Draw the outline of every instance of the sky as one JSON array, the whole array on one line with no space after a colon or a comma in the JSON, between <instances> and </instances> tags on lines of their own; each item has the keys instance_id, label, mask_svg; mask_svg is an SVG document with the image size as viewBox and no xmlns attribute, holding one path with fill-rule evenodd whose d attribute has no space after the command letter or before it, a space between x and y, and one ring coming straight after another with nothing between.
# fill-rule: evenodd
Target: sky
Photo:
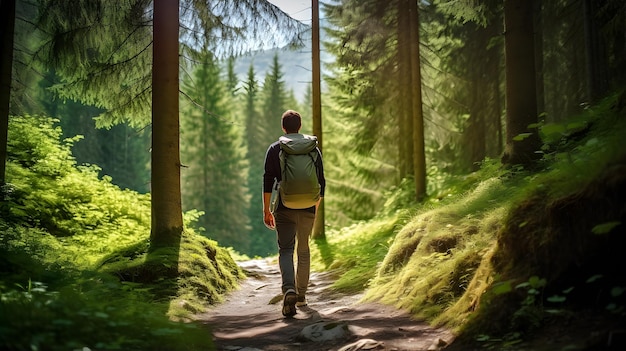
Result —
<instances>
[{"instance_id":1,"label":"sky","mask_svg":"<svg viewBox=\"0 0 626 351\"><path fill-rule=\"evenodd\" d=\"M277 6L292 17L303 22L307 24L311 24L311 0L267 0L271 3Z\"/></svg>"}]
</instances>

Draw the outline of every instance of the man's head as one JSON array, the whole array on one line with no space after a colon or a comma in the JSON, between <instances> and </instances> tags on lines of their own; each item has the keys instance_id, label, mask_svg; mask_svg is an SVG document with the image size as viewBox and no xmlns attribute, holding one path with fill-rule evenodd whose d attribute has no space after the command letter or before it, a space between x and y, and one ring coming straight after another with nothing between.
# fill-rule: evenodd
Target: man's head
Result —
<instances>
[{"instance_id":1,"label":"man's head","mask_svg":"<svg viewBox=\"0 0 626 351\"><path fill-rule=\"evenodd\" d=\"M301 127L301 117L299 113L292 110L288 110L283 113L281 120L282 122L282 128L287 134L292 133L298 133Z\"/></svg>"}]
</instances>

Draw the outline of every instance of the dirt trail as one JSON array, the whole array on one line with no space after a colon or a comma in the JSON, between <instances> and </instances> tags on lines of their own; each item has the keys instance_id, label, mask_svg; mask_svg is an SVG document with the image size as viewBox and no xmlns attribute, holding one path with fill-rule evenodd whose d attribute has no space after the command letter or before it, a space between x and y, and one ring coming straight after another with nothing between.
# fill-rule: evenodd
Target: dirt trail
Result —
<instances>
[{"instance_id":1,"label":"dirt trail","mask_svg":"<svg viewBox=\"0 0 626 351\"><path fill-rule=\"evenodd\" d=\"M241 267L248 272L249 277L242 282L240 289L230 294L225 302L198 316L198 320L211 326L217 350L232 351L275 350L335 350L339 351L374 350L439 350L452 341L454 337L449 331L432 327L425 323L413 320L410 316L389 306L376 303L357 303L362 295L345 295L331 292L326 288L334 281L330 273L312 273L309 290L307 296L308 306L298 309L298 313L292 318L284 318L281 313L282 300L280 294L280 274L276 263L270 263L266 260L253 260L240 263ZM302 333L313 328L312 333ZM304 338L301 334L309 335Z\"/></svg>"}]
</instances>

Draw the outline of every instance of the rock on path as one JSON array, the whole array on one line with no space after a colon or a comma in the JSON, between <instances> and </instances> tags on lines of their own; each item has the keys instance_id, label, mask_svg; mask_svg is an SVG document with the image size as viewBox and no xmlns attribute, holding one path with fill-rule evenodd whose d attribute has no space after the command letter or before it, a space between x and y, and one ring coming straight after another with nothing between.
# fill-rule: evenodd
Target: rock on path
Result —
<instances>
[{"instance_id":1,"label":"rock on path","mask_svg":"<svg viewBox=\"0 0 626 351\"><path fill-rule=\"evenodd\" d=\"M238 263L249 274L238 290L230 294L225 301L203 314L196 316L196 319L210 326L217 349L221 351L288 350L314 351L327 350L346 351L369 350L394 350L401 351L438 350L453 341L453 334L443 328L434 328L425 323L414 320L407 314L388 306L376 303L358 303L362 295L346 295L333 292L326 288L334 282L333 273L312 273L309 290L307 294L308 306L300 308L294 318L286 318L281 315L282 298L280 287L280 275L277 263L262 259Z\"/></svg>"}]
</instances>

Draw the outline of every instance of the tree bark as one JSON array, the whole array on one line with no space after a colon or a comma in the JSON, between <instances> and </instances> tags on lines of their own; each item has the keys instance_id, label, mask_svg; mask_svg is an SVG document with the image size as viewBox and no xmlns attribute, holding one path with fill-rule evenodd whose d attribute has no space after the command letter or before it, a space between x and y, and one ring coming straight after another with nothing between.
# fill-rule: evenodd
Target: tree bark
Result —
<instances>
[{"instance_id":1,"label":"tree bark","mask_svg":"<svg viewBox=\"0 0 626 351\"><path fill-rule=\"evenodd\" d=\"M544 69L544 62L543 58L544 56L543 33L543 5L541 1L535 1L533 10L535 14L534 19L535 45L535 61L537 96L537 111L539 115L546 111L545 98Z\"/></svg>"},{"instance_id":2,"label":"tree bark","mask_svg":"<svg viewBox=\"0 0 626 351\"><path fill-rule=\"evenodd\" d=\"M476 171L480 168L479 165L484 159L486 155L486 135L485 114L487 110L487 85L482 76L483 69L476 69L470 74L472 79L471 89L470 116L467 122L467 127L464 133L466 141L464 144L468 148L466 161L467 167L470 171Z\"/></svg>"},{"instance_id":3,"label":"tree bark","mask_svg":"<svg viewBox=\"0 0 626 351\"><path fill-rule=\"evenodd\" d=\"M179 244L183 228L181 201L180 176L179 127L179 48L178 44L179 22L179 0L154 0L154 7L152 94L152 179L151 184L152 206L151 250L161 247L169 247Z\"/></svg>"},{"instance_id":4,"label":"tree bark","mask_svg":"<svg viewBox=\"0 0 626 351\"><path fill-rule=\"evenodd\" d=\"M413 116L411 76L411 29L410 27L411 15L408 10L410 0L400 0L398 3L398 27L397 32L398 68L398 79L399 87L398 96L399 100L398 109L399 133L398 144L399 156L398 160L399 164L400 179L413 175L414 171L413 154Z\"/></svg>"},{"instance_id":5,"label":"tree bark","mask_svg":"<svg viewBox=\"0 0 626 351\"><path fill-rule=\"evenodd\" d=\"M321 91L321 70L320 47L319 8L319 0L312 0L312 106L312 110L313 134L317 136L319 149L322 150L323 141L322 126ZM324 204L323 198L318 208L312 235L313 239L319 240L325 238L325 227Z\"/></svg>"},{"instance_id":6,"label":"tree bark","mask_svg":"<svg viewBox=\"0 0 626 351\"><path fill-rule=\"evenodd\" d=\"M422 107L421 75L419 41L419 14L417 2L416 0L409 1L410 24L410 43L411 65L411 91L413 130L413 157L416 201L422 201L426 195L426 173L423 112Z\"/></svg>"},{"instance_id":7,"label":"tree bark","mask_svg":"<svg viewBox=\"0 0 626 351\"><path fill-rule=\"evenodd\" d=\"M12 74L14 31L16 0L0 0L0 37L2 40L2 46L0 68L0 186L4 186L6 179L6 162L7 150L8 128L10 100ZM3 197L0 189L0 202Z\"/></svg>"},{"instance_id":8,"label":"tree bark","mask_svg":"<svg viewBox=\"0 0 626 351\"><path fill-rule=\"evenodd\" d=\"M533 0L505 0L504 4L505 24L505 61L506 83L506 146L502 161L505 165L529 165L540 156L536 151L540 148L540 140L536 128L532 129L528 126L537 122L536 75L534 56L533 7Z\"/></svg>"},{"instance_id":9,"label":"tree bark","mask_svg":"<svg viewBox=\"0 0 626 351\"><path fill-rule=\"evenodd\" d=\"M584 35L585 41L586 66L587 82L587 97L591 103L597 102L608 89L607 65L608 65L604 51L603 39L599 32L598 24L596 19L598 6L597 1L587 0L583 0Z\"/></svg>"}]
</instances>

